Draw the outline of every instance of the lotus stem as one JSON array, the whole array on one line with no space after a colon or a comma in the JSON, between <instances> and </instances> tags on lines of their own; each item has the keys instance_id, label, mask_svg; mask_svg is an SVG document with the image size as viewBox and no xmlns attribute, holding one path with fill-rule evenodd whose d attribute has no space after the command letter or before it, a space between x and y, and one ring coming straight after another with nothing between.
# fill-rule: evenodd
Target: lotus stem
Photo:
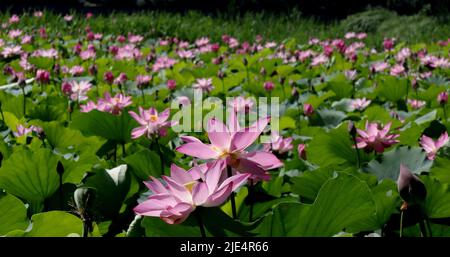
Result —
<instances>
[{"instance_id":1,"label":"lotus stem","mask_svg":"<svg viewBox=\"0 0 450 257\"><path fill-rule=\"evenodd\" d=\"M200 208L202 207L197 207L196 215L201 235L202 238L206 238L206 234L204 226L201 215L200 210L201 210Z\"/></svg>"},{"instance_id":2,"label":"lotus stem","mask_svg":"<svg viewBox=\"0 0 450 257\"><path fill-rule=\"evenodd\" d=\"M24 87L22 87L23 99L23 115L25 118L26 114L26 98L25 91Z\"/></svg>"},{"instance_id":3,"label":"lotus stem","mask_svg":"<svg viewBox=\"0 0 450 257\"><path fill-rule=\"evenodd\" d=\"M142 87L141 89L142 101L144 107L145 105L145 97L144 90Z\"/></svg>"},{"instance_id":4,"label":"lotus stem","mask_svg":"<svg viewBox=\"0 0 450 257\"><path fill-rule=\"evenodd\" d=\"M432 234L431 224L430 226L429 218L428 220L426 217L425 222L427 226L428 232L428 233L430 237L433 237Z\"/></svg>"},{"instance_id":5,"label":"lotus stem","mask_svg":"<svg viewBox=\"0 0 450 257\"><path fill-rule=\"evenodd\" d=\"M232 213L233 219L237 219L237 215L235 199L235 194L233 191L230 196L231 205L232 209ZM227 166L227 173L228 177L231 177L232 175L232 168L229 166Z\"/></svg>"},{"instance_id":6,"label":"lotus stem","mask_svg":"<svg viewBox=\"0 0 450 257\"><path fill-rule=\"evenodd\" d=\"M248 195L250 203L249 217L249 221L251 222L253 221L253 217L254 201L254 190L253 179L250 179L249 182L249 191Z\"/></svg>"},{"instance_id":7,"label":"lotus stem","mask_svg":"<svg viewBox=\"0 0 450 257\"><path fill-rule=\"evenodd\" d=\"M424 220L421 220L419 223L420 228L422 237L427 237L427 231L425 225Z\"/></svg>"},{"instance_id":8,"label":"lotus stem","mask_svg":"<svg viewBox=\"0 0 450 257\"><path fill-rule=\"evenodd\" d=\"M399 234L400 232L400 237L402 237L403 233L403 222L404 212L405 211L401 210L400 219L400 230Z\"/></svg>"},{"instance_id":9,"label":"lotus stem","mask_svg":"<svg viewBox=\"0 0 450 257\"><path fill-rule=\"evenodd\" d=\"M155 141L153 142L155 142L158 153L161 159L161 175L164 175L164 170L165 162L163 154L160 147L158 137L155 137Z\"/></svg>"}]
</instances>

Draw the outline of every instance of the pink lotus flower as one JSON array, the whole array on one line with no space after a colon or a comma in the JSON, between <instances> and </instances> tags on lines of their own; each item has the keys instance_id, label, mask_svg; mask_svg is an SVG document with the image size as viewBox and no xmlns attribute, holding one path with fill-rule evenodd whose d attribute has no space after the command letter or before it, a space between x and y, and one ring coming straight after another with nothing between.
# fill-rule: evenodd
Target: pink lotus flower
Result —
<instances>
[{"instance_id":1,"label":"pink lotus flower","mask_svg":"<svg viewBox=\"0 0 450 257\"><path fill-rule=\"evenodd\" d=\"M185 96L179 96L175 98L175 100L178 104L183 106L187 106L191 104L191 102L189 98Z\"/></svg>"},{"instance_id":2,"label":"pink lotus flower","mask_svg":"<svg viewBox=\"0 0 450 257\"><path fill-rule=\"evenodd\" d=\"M409 48L402 48L395 56L396 61L399 63L403 63L405 60L411 56L411 52Z\"/></svg>"},{"instance_id":3,"label":"pink lotus flower","mask_svg":"<svg viewBox=\"0 0 450 257\"><path fill-rule=\"evenodd\" d=\"M196 80L196 83L193 84L193 88L196 89L200 89L204 92L209 92L213 90L214 88L214 86L212 84L212 78L201 78Z\"/></svg>"},{"instance_id":4,"label":"pink lotus flower","mask_svg":"<svg viewBox=\"0 0 450 257\"><path fill-rule=\"evenodd\" d=\"M90 89L91 89L92 85L89 81L73 81L69 84L71 85L70 94L70 98L72 101L76 101L79 102L88 99L87 94ZM64 93L64 88L63 91Z\"/></svg>"},{"instance_id":5,"label":"pink lotus flower","mask_svg":"<svg viewBox=\"0 0 450 257\"><path fill-rule=\"evenodd\" d=\"M19 55L22 53L22 49L21 46L8 46L4 47L1 53L1 55L5 58L6 58Z\"/></svg>"},{"instance_id":6,"label":"pink lotus flower","mask_svg":"<svg viewBox=\"0 0 450 257\"><path fill-rule=\"evenodd\" d=\"M56 58L58 57L58 53L56 49L51 48L49 49L39 49L34 52L33 52L32 56L39 57L52 58Z\"/></svg>"},{"instance_id":7,"label":"pink lotus flower","mask_svg":"<svg viewBox=\"0 0 450 257\"><path fill-rule=\"evenodd\" d=\"M134 208L134 210L137 214L145 216L159 217L168 224L179 224L186 220L190 214L195 210L197 206L211 207L218 206L224 203L231 193L237 189L245 183L250 175L246 174L238 174L224 180L221 179L222 172L226 164L222 161L218 161L210 165L204 165L204 167L195 167L187 172L173 164L171 165L171 177L163 176L164 185L158 179L151 177L152 181L144 183L151 190L152 194L149 198ZM201 171L206 169L206 172Z\"/></svg>"},{"instance_id":8,"label":"pink lotus flower","mask_svg":"<svg viewBox=\"0 0 450 257\"><path fill-rule=\"evenodd\" d=\"M283 138L278 132L274 131L272 131L271 136L271 143L265 144L266 151L270 149L280 154L282 154L290 151L294 148L293 147L292 143L293 139L292 137Z\"/></svg>"},{"instance_id":9,"label":"pink lotus flower","mask_svg":"<svg viewBox=\"0 0 450 257\"><path fill-rule=\"evenodd\" d=\"M356 138L356 143L357 141L356 147L361 150L363 147L366 152L370 152L374 150L378 153L384 152L384 149L390 146L399 142L396 138L400 136L399 134L388 134L391 126L391 121L383 127L385 128L380 128L377 123L369 123L367 120L365 130L357 129L357 133L361 136Z\"/></svg>"},{"instance_id":10,"label":"pink lotus flower","mask_svg":"<svg viewBox=\"0 0 450 257\"><path fill-rule=\"evenodd\" d=\"M80 105L80 112L87 113L93 110L97 109L97 105L92 101L87 102L85 105Z\"/></svg>"},{"instance_id":11,"label":"pink lotus flower","mask_svg":"<svg viewBox=\"0 0 450 257\"><path fill-rule=\"evenodd\" d=\"M271 81L266 81L263 86L266 91L269 92L273 90L275 86L273 82Z\"/></svg>"},{"instance_id":12,"label":"pink lotus flower","mask_svg":"<svg viewBox=\"0 0 450 257\"><path fill-rule=\"evenodd\" d=\"M23 45L24 44L31 44L33 39L33 37L29 35L24 35L21 40L21 44Z\"/></svg>"},{"instance_id":13,"label":"pink lotus flower","mask_svg":"<svg viewBox=\"0 0 450 257\"><path fill-rule=\"evenodd\" d=\"M445 132L435 141L431 138L425 135L424 134L421 138L420 144L427 154L427 158L430 160L434 160L436 155L440 148L441 148L446 145L449 141L448 134L449 133Z\"/></svg>"},{"instance_id":14,"label":"pink lotus flower","mask_svg":"<svg viewBox=\"0 0 450 257\"><path fill-rule=\"evenodd\" d=\"M10 23L8 24L18 23L20 20L19 16L15 14L13 14L10 18L8 22Z\"/></svg>"},{"instance_id":15,"label":"pink lotus flower","mask_svg":"<svg viewBox=\"0 0 450 257\"><path fill-rule=\"evenodd\" d=\"M390 50L394 47L394 43L395 39L392 38L390 39L385 38L383 42L383 46L385 50Z\"/></svg>"},{"instance_id":16,"label":"pink lotus flower","mask_svg":"<svg viewBox=\"0 0 450 257\"><path fill-rule=\"evenodd\" d=\"M8 36L10 39L14 39L20 37L22 35L22 31L18 29L14 30L9 31Z\"/></svg>"},{"instance_id":17,"label":"pink lotus flower","mask_svg":"<svg viewBox=\"0 0 450 257\"><path fill-rule=\"evenodd\" d=\"M67 22L69 22L73 20L73 16L71 15L66 15L62 18Z\"/></svg>"},{"instance_id":18,"label":"pink lotus flower","mask_svg":"<svg viewBox=\"0 0 450 257\"><path fill-rule=\"evenodd\" d=\"M251 98L246 98L241 96L237 96L239 97L235 97L232 101L229 102L229 106L233 108L235 112L240 112L249 113L254 103Z\"/></svg>"},{"instance_id":19,"label":"pink lotus flower","mask_svg":"<svg viewBox=\"0 0 450 257\"><path fill-rule=\"evenodd\" d=\"M384 70L389 68L389 64L385 62L376 62L378 63L374 63L371 67L372 72L380 72L384 71Z\"/></svg>"},{"instance_id":20,"label":"pink lotus flower","mask_svg":"<svg viewBox=\"0 0 450 257\"><path fill-rule=\"evenodd\" d=\"M126 107L132 104L131 97L132 96L125 96L119 93L113 97L112 98L108 92L106 92L103 99L99 99L97 105L97 110L104 112L108 112L114 115L120 115L122 110Z\"/></svg>"},{"instance_id":21,"label":"pink lotus flower","mask_svg":"<svg viewBox=\"0 0 450 257\"><path fill-rule=\"evenodd\" d=\"M311 61L311 66L317 66L327 63L329 59L325 54L321 54L313 58L312 63Z\"/></svg>"},{"instance_id":22,"label":"pink lotus flower","mask_svg":"<svg viewBox=\"0 0 450 257\"><path fill-rule=\"evenodd\" d=\"M299 144L298 147L298 158L301 159L305 160L307 159L306 154L306 149L305 151L306 145L304 144Z\"/></svg>"},{"instance_id":23,"label":"pink lotus flower","mask_svg":"<svg viewBox=\"0 0 450 257\"><path fill-rule=\"evenodd\" d=\"M444 91L444 92L439 93L437 97L437 101L442 105L445 105L448 101L448 93Z\"/></svg>"},{"instance_id":24,"label":"pink lotus flower","mask_svg":"<svg viewBox=\"0 0 450 257\"><path fill-rule=\"evenodd\" d=\"M177 60L170 58L166 56L160 56L162 57L158 57L152 68L153 72L157 72L161 70L162 69L171 68L177 61Z\"/></svg>"},{"instance_id":25,"label":"pink lotus flower","mask_svg":"<svg viewBox=\"0 0 450 257\"><path fill-rule=\"evenodd\" d=\"M314 109L312 105L307 103L306 102L303 106L304 115L308 117L312 116L314 113Z\"/></svg>"},{"instance_id":26,"label":"pink lotus flower","mask_svg":"<svg viewBox=\"0 0 450 257\"><path fill-rule=\"evenodd\" d=\"M405 67L404 69L403 65L397 64L393 66L390 71L390 75L395 76L400 76L405 75Z\"/></svg>"},{"instance_id":27,"label":"pink lotus flower","mask_svg":"<svg viewBox=\"0 0 450 257\"><path fill-rule=\"evenodd\" d=\"M357 71L355 70L347 70L343 72L345 73L344 74L347 79L351 81L355 80L357 76Z\"/></svg>"},{"instance_id":28,"label":"pink lotus flower","mask_svg":"<svg viewBox=\"0 0 450 257\"><path fill-rule=\"evenodd\" d=\"M20 124L16 126L16 130L18 131L14 131L13 134L16 137L18 137L29 134L30 133L33 131L34 127L33 125L27 128L21 124Z\"/></svg>"},{"instance_id":29,"label":"pink lotus flower","mask_svg":"<svg viewBox=\"0 0 450 257\"><path fill-rule=\"evenodd\" d=\"M95 58L96 54L95 50L89 49L88 50L82 51L79 53L79 55L82 60L86 60Z\"/></svg>"},{"instance_id":30,"label":"pink lotus flower","mask_svg":"<svg viewBox=\"0 0 450 257\"><path fill-rule=\"evenodd\" d=\"M350 102L350 107L355 110L361 111L368 107L369 106L371 102L371 100L367 100L365 97L361 99L355 99Z\"/></svg>"},{"instance_id":31,"label":"pink lotus flower","mask_svg":"<svg viewBox=\"0 0 450 257\"><path fill-rule=\"evenodd\" d=\"M123 73L120 73L118 77L114 80L114 84L122 86L125 85L125 84L128 79L127 75L126 74L122 72Z\"/></svg>"},{"instance_id":32,"label":"pink lotus flower","mask_svg":"<svg viewBox=\"0 0 450 257\"><path fill-rule=\"evenodd\" d=\"M79 65L76 65L71 68L70 67L69 73L74 76L78 76L83 74L85 71L84 67Z\"/></svg>"},{"instance_id":33,"label":"pink lotus flower","mask_svg":"<svg viewBox=\"0 0 450 257\"><path fill-rule=\"evenodd\" d=\"M207 37L203 37L198 39L195 41L195 43L197 46L198 47L199 47L209 44L209 39Z\"/></svg>"},{"instance_id":34,"label":"pink lotus flower","mask_svg":"<svg viewBox=\"0 0 450 257\"><path fill-rule=\"evenodd\" d=\"M43 16L43 12L41 11L35 11L33 14L34 17L38 17L39 18Z\"/></svg>"},{"instance_id":35,"label":"pink lotus flower","mask_svg":"<svg viewBox=\"0 0 450 257\"><path fill-rule=\"evenodd\" d=\"M147 75L137 75L135 81L136 79L137 87L140 88L144 88L148 86L152 78L151 76Z\"/></svg>"},{"instance_id":36,"label":"pink lotus flower","mask_svg":"<svg viewBox=\"0 0 450 257\"><path fill-rule=\"evenodd\" d=\"M114 81L114 76L112 72L110 71L106 72L105 72L103 76L104 81L108 83L110 86Z\"/></svg>"},{"instance_id":37,"label":"pink lotus flower","mask_svg":"<svg viewBox=\"0 0 450 257\"><path fill-rule=\"evenodd\" d=\"M149 139L154 135L158 134L161 136L165 136L167 133L167 128L175 124L171 121L167 121L169 117L170 113L170 109L168 108L162 112L163 113L158 114L157 110L153 107L145 111L142 107L139 107L139 115L132 111L127 112L142 126L133 129L131 133L133 139L138 138L145 134Z\"/></svg>"},{"instance_id":38,"label":"pink lotus flower","mask_svg":"<svg viewBox=\"0 0 450 257\"><path fill-rule=\"evenodd\" d=\"M246 150L259 136L267 125L270 119L269 117L259 119L252 126L240 129L235 112L231 112L229 126L227 126L215 118L209 120L207 131L211 144L205 144L196 138L188 136L181 137L187 144L179 146L176 150L187 155L201 159L219 159L226 160L226 163L236 171L243 173L251 173L253 179L259 179L268 180L270 177L266 170L277 168L282 166L283 164L276 156L269 152L263 151L247 152Z\"/></svg>"},{"instance_id":39,"label":"pink lotus flower","mask_svg":"<svg viewBox=\"0 0 450 257\"><path fill-rule=\"evenodd\" d=\"M36 78L35 78L37 82L41 84L45 84L49 83L50 79L50 74L49 72L45 70L39 69L36 73Z\"/></svg>"},{"instance_id":40,"label":"pink lotus flower","mask_svg":"<svg viewBox=\"0 0 450 257\"><path fill-rule=\"evenodd\" d=\"M410 106L414 109L419 109L423 107L426 103L427 102L415 99L408 99L407 101Z\"/></svg>"},{"instance_id":41,"label":"pink lotus flower","mask_svg":"<svg viewBox=\"0 0 450 257\"><path fill-rule=\"evenodd\" d=\"M176 81L174 80L168 80L167 83L167 88L170 90L175 90L176 88Z\"/></svg>"}]
</instances>

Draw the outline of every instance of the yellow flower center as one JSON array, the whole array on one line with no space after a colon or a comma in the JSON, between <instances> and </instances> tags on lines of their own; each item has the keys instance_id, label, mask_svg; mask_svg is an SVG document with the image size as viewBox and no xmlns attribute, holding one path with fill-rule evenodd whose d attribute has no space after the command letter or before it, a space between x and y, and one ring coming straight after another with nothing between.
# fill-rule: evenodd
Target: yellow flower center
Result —
<instances>
[{"instance_id":1,"label":"yellow flower center","mask_svg":"<svg viewBox=\"0 0 450 257\"><path fill-rule=\"evenodd\" d=\"M185 184L184 185L190 192L192 192L193 187L196 182L197 181L193 181Z\"/></svg>"},{"instance_id":2,"label":"yellow flower center","mask_svg":"<svg viewBox=\"0 0 450 257\"><path fill-rule=\"evenodd\" d=\"M158 116L156 115L150 115L150 121L155 122L158 120Z\"/></svg>"}]
</instances>

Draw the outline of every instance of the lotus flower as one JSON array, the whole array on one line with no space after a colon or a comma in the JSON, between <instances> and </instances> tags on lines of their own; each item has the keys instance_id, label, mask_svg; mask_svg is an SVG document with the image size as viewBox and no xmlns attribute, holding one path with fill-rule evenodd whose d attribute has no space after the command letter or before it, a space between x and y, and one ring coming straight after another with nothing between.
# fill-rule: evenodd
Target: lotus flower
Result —
<instances>
[{"instance_id":1,"label":"lotus flower","mask_svg":"<svg viewBox=\"0 0 450 257\"><path fill-rule=\"evenodd\" d=\"M266 91L269 92L273 90L275 86L274 83L270 81L266 81L263 86Z\"/></svg>"},{"instance_id":2,"label":"lotus flower","mask_svg":"<svg viewBox=\"0 0 450 257\"><path fill-rule=\"evenodd\" d=\"M238 174L224 180L221 180L222 171L225 167L225 162L221 161L217 161L210 165L203 165L207 169L204 173L200 167L195 167L187 172L173 164L171 165L171 177L163 176L164 184L152 177L152 181L145 183L147 187L151 190L152 194L149 198L134 208L134 210L137 214L145 216L159 217L168 224L179 224L186 220L190 214L195 210L197 206L212 207L221 205L230 195L234 191L246 182L250 174Z\"/></svg>"},{"instance_id":3,"label":"lotus flower","mask_svg":"<svg viewBox=\"0 0 450 257\"><path fill-rule=\"evenodd\" d=\"M266 150L270 149L280 154L286 153L287 152L293 149L293 145L292 144L293 138L291 137L284 138L276 131L272 131L271 138L271 143L265 145Z\"/></svg>"},{"instance_id":4,"label":"lotus flower","mask_svg":"<svg viewBox=\"0 0 450 257\"><path fill-rule=\"evenodd\" d=\"M314 109L312 105L307 103L306 102L303 106L304 115L308 117L312 116L314 113Z\"/></svg>"},{"instance_id":5,"label":"lotus flower","mask_svg":"<svg viewBox=\"0 0 450 257\"><path fill-rule=\"evenodd\" d=\"M427 102L415 99L408 99L407 101L410 106L414 109L419 109L423 107L426 103Z\"/></svg>"},{"instance_id":6,"label":"lotus flower","mask_svg":"<svg viewBox=\"0 0 450 257\"><path fill-rule=\"evenodd\" d=\"M231 112L229 127L219 121L215 118L209 120L208 125L208 134L211 144L205 144L196 138L188 136L182 137L186 144L180 146L175 150L190 156L205 160L212 159L224 159L230 167L241 173L251 173L253 179L259 179L268 180L270 177L266 170L277 168L283 165L281 161L276 156L269 152L263 151L247 152L246 150L259 136L267 125L270 119L269 117L262 118L255 122L252 126L240 129L235 112Z\"/></svg>"},{"instance_id":7,"label":"lotus flower","mask_svg":"<svg viewBox=\"0 0 450 257\"><path fill-rule=\"evenodd\" d=\"M357 141L356 147L359 149L364 148L365 152L370 152L374 150L378 153L384 152L384 149L390 146L399 142L396 138L398 138L400 134L388 134L391 126L391 121L382 128L379 128L379 125L376 123L369 123L367 120L365 130L357 129L357 133L361 136L356 138L356 143Z\"/></svg>"},{"instance_id":8,"label":"lotus flower","mask_svg":"<svg viewBox=\"0 0 450 257\"><path fill-rule=\"evenodd\" d=\"M421 138L420 144L427 154L427 158L430 160L434 160L436 155L440 148L441 148L446 145L449 141L448 134L449 133L445 132L435 141L431 138L425 135L424 134Z\"/></svg>"},{"instance_id":9,"label":"lotus flower","mask_svg":"<svg viewBox=\"0 0 450 257\"><path fill-rule=\"evenodd\" d=\"M49 72L45 70L39 69L36 73L36 80L38 83L45 84L49 83L50 79L50 74Z\"/></svg>"},{"instance_id":10,"label":"lotus flower","mask_svg":"<svg viewBox=\"0 0 450 257\"><path fill-rule=\"evenodd\" d=\"M234 109L235 112L240 112L249 113L254 103L250 98L246 98L241 96L239 96L235 98L228 104Z\"/></svg>"},{"instance_id":11,"label":"lotus flower","mask_svg":"<svg viewBox=\"0 0 450 257\"><path fill-rule=\"evenodd\" d=\"M133 129L131 133L133 139L138 138L145 134L149 138L158 133L161 136L165 136L167 133L167 127L174 125L173 122L167 120L170 114L170 109L168 108L162 112L163 113L158 114L157 110L153 107L145 111L142 107L139 107L139 115L132 111L129 111L129 113L141 126Z\"/></svg>"},{"instance_id":12,"label":"lotus flower","mask_svg":"<svg viewBox=\"0 0 450 257\"><path fill-rule=\"evenodd\" d=\"M70 99L73 101L77 101L77 102L86 100L88 98L86 94L91 89L92 85L89 81L73 81L69 84L71 85L70 94ZM63 92L68 89L64 88L63 87ZM63 86L67 86L67 84L63 84Z\"/></svg>"},{"instance_id":13,"label":"lotus flower","mask_svg":"<svg viewBox=\"0 0 450 257\"><path fill-rule=\"evenodd\" d=\"M193 84L193 88L197 89L201 89L204 92L210 92L214 88L212 84L212 80L211 78L205 79L207 78L200 78L199 80L198 78L195 84Z\"/></svg>"},{"instance_id":14,"label":"lotus flower","mask_svg":"<svg viewBox=\"0 0 450 257\"><path fill-rule=\"evenodd\" d=\"M448 93L444 91L444 92L439 93L437 97L437 101L442 105L445 105L448 101Z\"/></svg>"},{"instance_id":15,"label":"lotus flower","mask_svg":"<svg viewBox=\"0 0 450 257\"><path fill-rule=\"evenodd\" d=\"M108 92L106 92L103 99L99 99L97 105L97 110L104 112L108 112L113 114L116 115L120 115L122 110L126 107L132 104L131 97L129 96L125 96L119 93L113 97L112 98Z\"/></svg>"},{"instance_id":16,"label":"lotus flower","mask_svg":"<svg viewBox=\"0 0 450 257\"><path fill-rule=\"evenodd\" d=\"M371 100L367 100L366 98L361 98L363 99L355 99L350 102L350 106L352 109L361 111L365 109L371 102Z\"/></svg>"},{"instance_id":17,"label":"lotus flower","mask_svg":"<svg viewBox=\"0 0 450 257\"><path fill-rule=\"evenodd\" d=\"M298 147L298 158L301 159L305 160L307 159L306 154L306 149L305 151L306 145L304 144L299 144Z\"/></svg>"}]
</instances>

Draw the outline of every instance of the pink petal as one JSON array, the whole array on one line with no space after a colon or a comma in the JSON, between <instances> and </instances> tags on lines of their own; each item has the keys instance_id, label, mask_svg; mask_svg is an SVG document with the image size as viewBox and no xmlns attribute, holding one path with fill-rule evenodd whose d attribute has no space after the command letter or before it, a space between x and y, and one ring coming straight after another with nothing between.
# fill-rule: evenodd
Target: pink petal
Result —
<instances>
[{"instance_id":1,"label":"pink petal","mask_svg":"<svg viewBox=\"0 0 450 257\"><path fill-rule=\"evenodd\" d=\"M260 151L258 152L254 152L248 153L242 156L242 158L244 158L256 163L260 166L265 169L272 169L277 168L283 166L283 163L273 154L269 152Z\"/></svg>"},{"instance_id":2,"label":"pink petal","mask_svg":"<svg viewBox=\"0 0 450 257\"><path fill-rule=\"evenodd\" d=\"M247 179L252 175L248 173L245 174L238 174L228 178L220 185L219 190L220 190L225 187L227 187L231 182L232 184L232 191L234 191L247 182Z\"/></svg>"},{"instance_id":3,"label":"pink petal","mask_svg":"<svg viewBox=\"0 0 450 257\"><path fill-rule=\"evenodd\" d=\"M213 164L208 170L205 175L205 181L207 185L210 192L214 192L218 186L218 183L223 171L225 167L225 161L223 160L218 160L213 163Z\"/></svg>"},{"instance_id":4,"label":"pink petal","mask_svg":"<svg viewBox=\"0 0 450 257\"><path fill-rule=\"evenodd\" d=\"M255 124L250 127L244 129L237 132L232 136L230 150L232 152L246 149L249 146L257 139L267 125L271 118L267 117L266 118L262 118L255 123Z\"/></svg>"},{"instance_id":5,"label":"pink petal","mask_svg":"<svg viewBox=\"0 0 450 257\"><path fill-rule=\"evenodd\" d=\"M199 183L195 185L192 192L194 205L199 206L203 204L207 199L209 196L209 192L208 187L206 183Z\"/></svg>"},{"instance_id":6,"label":"pink petal","mask_svg":"<svg viewBox=\"0 0 450 257\"><path fill-rule=\"evenodd\" d=\"M194 142L203 143L200 140L195 137L189 136L180 136L180 139L184 141L185 143L189 143Z\"/></svg>"},{"instance_id":7,"label":"pink petal","mask_svg":"<svg viewBox=\"0 0 450 257\"><path fill-rule=\"evenodd\" d=\"M142 126L140 127L134 128L131 133L132 140L133 139L134 139L138 138L143 135L147 132L147 130L146 126Z\"/></svg>"},{"instance_id":8,"label":"pink petal","mask_svg":"<svg viewBox=\"0 0 450 257\"><path fill-rule=\"evenodd\" d=\"M146 125L147 123L146 121L142 119L139 115L132 111L127 112L141 125Z\"/></svg>"},{"instance_id":9,"label":"pink petal","mask_svg":"<svg viewBox=\"0 0 450 257\"><path fill-rule=\"evenodd\" d=\"M201 206L210 207L212 207L221 205L222 203L226 201L226 200L230 195L232 191L233 186L231 182L228 186L222 188L222 189L217 191L209 197L205 203Z\"/></svg>"},{"instance_id":10,"label":"pink petal","mask_svg":"<svg viewBox=\"0 0 450 257\"><path fill-rule=\"evenodd\" d=\"M213 149L212 151L211 147L205 144L196 142L192 142L180 146L176 148L176 151L180 152L187 155L202 159L212 159L216 158L218 154Z\"/></svg>"},{"instance_id":11,"label":"pink petal","mask_svg":"<svg viewBox=\"0 0 450 257\"><path fill-rule=\"evenodd\" d=\"M208 136L212 144L216 146L220 149L228 149L230 144L231 138L227 127L223 123L219 121L215 118L213 118L209 120L208 125Z\"/></svg>"},{"instance_id":12,"label":"pink petal","mask_svg":"<svg viewBox=\"0 0 450 257\"><path fill-rule=\"evenodd\" d=\"M171 176L177 183L184 184L194 181L190 174L188 172L174 164L172 164L171 167Z\"/></svg>"}]
</instances>

